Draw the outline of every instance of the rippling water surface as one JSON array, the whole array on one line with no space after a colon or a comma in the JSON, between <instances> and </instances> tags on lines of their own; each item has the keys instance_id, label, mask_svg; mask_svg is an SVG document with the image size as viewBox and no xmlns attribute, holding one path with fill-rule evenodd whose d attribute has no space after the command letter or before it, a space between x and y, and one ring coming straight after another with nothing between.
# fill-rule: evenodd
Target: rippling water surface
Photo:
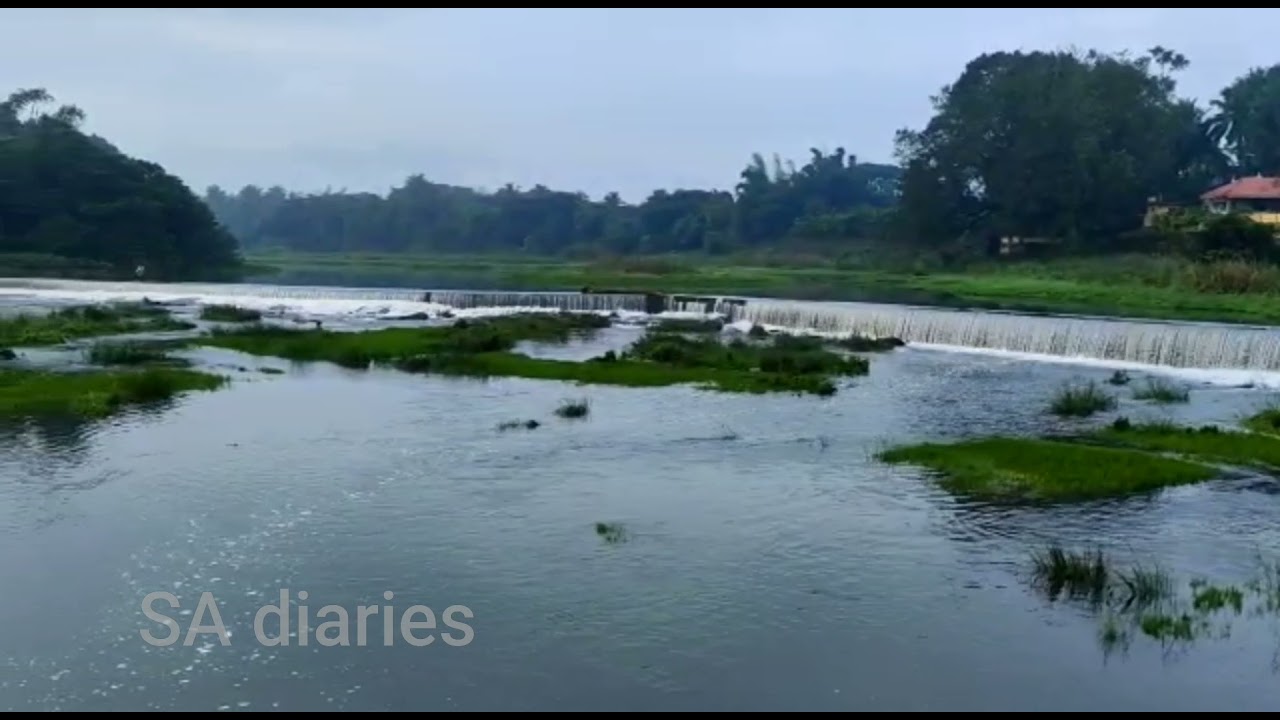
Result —
<instances>
[{"instance_id":1,"label":"rippling water surface","mask_svg":"<svg viewBox=\"0 0 1280 720\"><path fill-rule=\"evenodd\" d=\"M1161 561L1180 573L1234 581L1252 572L1255 553L1280 547L1276 486L1262 477L1225 480L1130 500L1051 509L1006 509L955 501L916 469L879 465L871 456L889 443L1078 427L1046 416L1045 399L1063 380L1110 375L1108 369L910 348L872 357L871 375L849 381L834 398L726 395L683 388L625 389L506 379L484 382L341 370L201 349L199 360L235 370L231 389L187 396L170 407L90 424L49 423L0 428L0 708L18 710L876 709L893 710L1263 710L1280 705L1273 659L1280 642L1264 622L1173 653L1150 640L1110 656L1100 647L1098 621L1079 608L1045 600L1027 587L1028 553L1047 542L1100 543L1119 557ZM304 591L313 629L321 606L335 604L354 614L359 605L427 606L437 614L436 641L424 647L383 644L381 615L370 618L367 647L263 646L253 636L253 614L283 590ZM185 634L201 593L210 592L232 636L227 647L205 634L188 646L152 647L138 632L167 633L142 614L143 596L169 590L182 602L172 613ZM1160 408L1123 398L1116 415L1231 422L1271 400L1264 390L1196 384L1189 405ZM579 359L628 342L638 329L611 328L589 344L527 347L531 352ZM444 610L466 605L474 638L459 648L441 641ZM589 419L568 422L552 415L561 400L580 397L592 403ZM595 523L621 524L625 541L604 542ZM499 433L498 422L531 418L542 427Z\"/></svg>"}]
</instances>

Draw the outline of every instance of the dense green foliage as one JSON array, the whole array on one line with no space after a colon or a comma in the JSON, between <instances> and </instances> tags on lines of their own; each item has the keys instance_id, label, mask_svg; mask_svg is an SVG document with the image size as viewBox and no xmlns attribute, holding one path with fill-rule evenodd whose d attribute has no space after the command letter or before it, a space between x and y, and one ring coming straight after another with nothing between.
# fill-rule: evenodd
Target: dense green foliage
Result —
<instances>
[{"instance_id":1,"label":"dense green foliage","mask_svg":"<svg viewBox=\"0 0 1280 720\"><path fill-rule=\"evenodd\" d=\"M64 106L49 114L39 109L53 99L43 89L17 90L0 103L0 270L25 274L43 271L52 274L103 276L132 276L140 265L149 279L222 278L234 273L240 264L235 239L217 223L208 207L179 180L154 163L128 157L101 138L85 134L77 128L85 113L73 106Z\"/></svg>"},{"instance_id":2,"label":"dense green foliage","mask_svg":"<svg viewBox=\"0 0 1280 720\"><path fill-rule=\"evenodd\" d=\"M1241 173L1280 173L1280 66L1252 70L1228 87L1208 110L1178 96L1173 75L1188 64L1178 53L1157 47L1140 57L1069 52L994 52L976 58L933 99L935 114L922 129L901 131L896 139L899 166L861 163L840 149L831 154L816 150L802 167L755 156L732 189L656 190L639 205L624 204L615 193L595 201L579 193L509 187L490 193L432 183L417 174L384 197L366 193L291 194L280 188L245 187L235 194L209 187L205 201L247 248L303 251L452 252L587 256L695 252L716 254L772 248L836 257L897 255L957 264L996 253L1001 236L1052 239L1059 253L1157 252L1198 257L1224 249L1257 257L1259 233L1236 225L1200 232L1200 219L1176 230L1139 232L1149 200L1194 205L1200 193Z\"/></svg>"},{"instance_id":3,"label":"dense green foliage","mask_svg":"<svg viewBox=\"0 0 1280 720\"><path fill-rule=\"evenodd\" d=\"M207 191L206 202L247 248L274 247L311 251L351 251L526 252L536 254L591 252L620 254L698 251L720 253L738 246L757 246L788 237L827 239L871 234L882 220L881 210L895 203L897 167L860 163L840 149L828 154L815 149L809 162L798 169L775 158L771 168L758 154L743 172L735 193L713 190L656 190L641 205L625 205L615 193L595 201L580 193L556 191L539 185L527 191L510 186L490 193L432 183L417 174L384 197L371 194L329 193L318 195L290 195L278 187L265 191L249 185L233 196L214 186Z\"/></svg>"}]
</instances>

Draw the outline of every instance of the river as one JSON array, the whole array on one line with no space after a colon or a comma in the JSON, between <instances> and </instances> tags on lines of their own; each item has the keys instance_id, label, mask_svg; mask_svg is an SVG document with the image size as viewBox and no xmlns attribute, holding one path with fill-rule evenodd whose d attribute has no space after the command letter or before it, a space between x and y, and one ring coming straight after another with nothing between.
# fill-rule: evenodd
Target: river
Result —
<instances>
[{"instance_id":1,"label":"river","mask_svg":"<svg viewBox=\"0 0 1280 720\"><path fill-rule=\"evenodd\" d=\"M308 365L201 348L191 357L235 376L230 389L189 395L159 412L135 412L92 423L48 422L0 428L0 708L11 710L1266 710L1280 707L1275 661L1280 642L1267 618L1237 622L1231 634L1173 649L1141 636L1121 653L1100 644L1099 619L1081 607L1046 599L1028 584L1029 553L1053 540L1074 547L1097 543L1121 558L1162 563L1179 577L1201 575L1234 583L1254 570L1255 554L1280 546L1280 495L1268 477L1226 479L1134 499L1060 507L1012 508L955 500L917 469L880 464L872 454L891 444L993 433L1027 434L1108 421L1118 415L1230 422L1269 403L1275 377L1261 364L1157 367L1124 357L1053 357L986 346L966 349L927 343L871 356L871 371L830 398L728 395L684 388L630 389L511 379L472 381ZM1177 377L1191 385L1191 403L1161 407L1121 396L1119 409L1087 421L1061 421L1044 412L1048 397L1063 381L1108 377L1116 366ZM238 302L359 328L414 309L413 298L256 288L230 291ZM9 308L108 299L126 291L61 281L46 285L0 284L0 303ZM213 631L163 647L145 641L168 631L143 613L144 597L171 592L181 607L154 602L185 637L205 592L229 633L225 646ZM314 632L326 604L347 612L350 646L301 645L296 618L305 613ZM292 636L287 647L265 645L255 634L254 614L289 592ZM584 358L627 345L642 330L625 322L584 343L527 350ZM413 604L430 608L436 627L417 626L428 645L411 646L400 631L401 616ZM587 397L592 413L576 422L553 416L562 399ZM216 293L177 287L170 294L186 313ZM364 647L356 646L358 606L373 606ZM499 433L498 422L533 418L542 426ZM621 538L597 533L597 522L622 529ZM1177 355L1223 359L1228 352ZM396 627L384 634L388 605Z\"/></svg>"}]
</instances>

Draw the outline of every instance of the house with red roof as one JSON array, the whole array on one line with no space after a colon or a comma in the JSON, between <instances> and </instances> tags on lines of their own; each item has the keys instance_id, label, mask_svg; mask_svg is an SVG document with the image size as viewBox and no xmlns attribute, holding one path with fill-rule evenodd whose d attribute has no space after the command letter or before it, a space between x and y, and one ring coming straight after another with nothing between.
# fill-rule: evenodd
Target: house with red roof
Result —
<instances>
[{"instance_id":1,"label":"house with red roof","mask_svg":"<svg viewBox=\"0 0 1280 720\"><path fill-rule=\"evenodd\" d=\"M1201 201L1208 212L1216 214L1241 213L1246 215L1256 222L1280 226L1280 178L1260 176L1241 178L1211 190L1201 195Z\"/></svg>"}]
</instances>

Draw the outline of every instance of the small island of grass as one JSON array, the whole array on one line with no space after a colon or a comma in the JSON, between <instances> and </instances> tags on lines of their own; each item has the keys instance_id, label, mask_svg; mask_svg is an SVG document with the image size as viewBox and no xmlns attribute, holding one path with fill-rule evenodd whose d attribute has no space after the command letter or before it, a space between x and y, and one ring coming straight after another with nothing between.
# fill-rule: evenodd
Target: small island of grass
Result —
<instances>
[{"instance_id":1,"label":"small island of grass","mask_svg":"<svg viewBox=\"0 0 1280 720\"><path fill-rule=\"evenodd\" d=\"M192 329L192 324L172 318L164 308L142 304L138 305L120 304L97 306L81 306L59 309L44 315L26 314L0 318L0 347L14 347L56 345L74 339L118 334Z\"/></svg>"},{"instance_id":2,"label":"small island of grass","mask_svg":"<svg viewBox=\"0 0 1280 720\"><path fill-rule=\"evenodd\" d=\"M878 458L887 463L919 465L940 473L942 486L953 493L991 500L1063 501L1096 499L1142 493L1162 488L1208 480L1217 473L1213 468L1201 464L1157 456L1140 450L1094 446L1062 441L1025 438L985 438L950 444L924 444L894 448L881 453Z\"/></svg>"},{"instance_id":3,"label":"small island of grass","mask_svg":"<svg viewBox=\"0 0 1280 720\"><path fill-rule=\"evenodd\" d=\"M226 377L185 369L163 368L148 368L140 370L121 370L82 372L54 372L8 369L0 370L0 417L23 417L49 415L65 415L95 418L107 416L127 406L163 401L187 391L218 389L226 382Z\"/></svg>"},{"instance_id":4,"label":"small island of grass","mask_svg":"<svg viewBox=\"0 0 1280 720\"><path fill-rule=\"evenodd\" d=\"M821 340L780 335L761 341L739 339L725 344L717 337L690 337L654 329L620 355L612 351L586 362L534 358L512 350L518 342L526 340L562 341L574 335L608 326L609 319L597 315L533 313L477 320L462 320L448 327L394 328L362 332L288 329L258 325L216 332L195 342L265 356L275 356L298 361L326 361L356 369L379 363L406 371L470 377L511 377L639 387L691 384L727 392L789 392L831 395L837 390L831 376L866 374L869 364L864 358L843 356L823 348Z\"/></svg>"}]
</instances>

